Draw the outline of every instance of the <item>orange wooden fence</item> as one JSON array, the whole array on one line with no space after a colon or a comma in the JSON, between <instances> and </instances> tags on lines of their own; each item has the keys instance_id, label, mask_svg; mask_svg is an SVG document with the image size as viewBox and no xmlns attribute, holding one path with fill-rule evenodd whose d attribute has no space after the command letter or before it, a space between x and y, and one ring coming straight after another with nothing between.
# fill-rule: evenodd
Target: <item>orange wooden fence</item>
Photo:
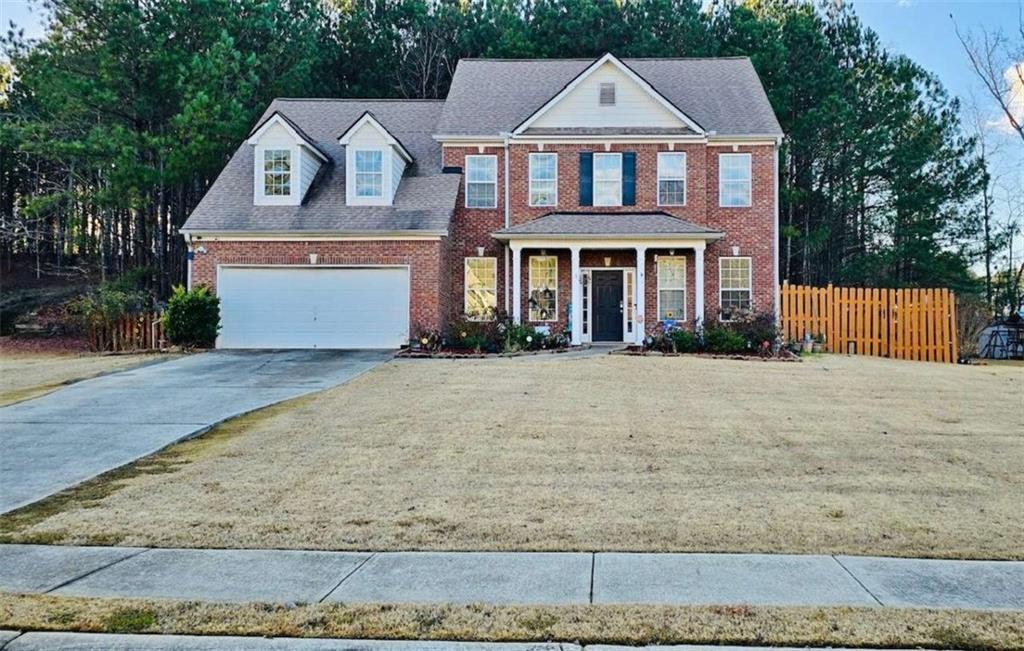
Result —
<instances>
[{"instance_id":1,"label":"orange wooden fence","mask_svg":"<svg viewBox=\"0 0 1024 651\"><path fill-rule=\"evenodd\" d=\"M161 313L152 312L128 316L116 322L95 324L89 329L89 342L93 350L102 351L130 351L159 350L167 345Z\"/></svg>"},{"instance_id":2,"label":"orange wooden fence","mask_svg":"<svg viewBox=\"0 0 1024 651\"><path fill-rule=\"evenodd\" d=\"M949 289L891 289L799 286L786 283L780 289L780 317L784 337L788 340L801 340L807 335L825 337L825 348L828 352L870 355L921 361L956 362L958 357L955 296Z\"/></svg>"}]
</instances>

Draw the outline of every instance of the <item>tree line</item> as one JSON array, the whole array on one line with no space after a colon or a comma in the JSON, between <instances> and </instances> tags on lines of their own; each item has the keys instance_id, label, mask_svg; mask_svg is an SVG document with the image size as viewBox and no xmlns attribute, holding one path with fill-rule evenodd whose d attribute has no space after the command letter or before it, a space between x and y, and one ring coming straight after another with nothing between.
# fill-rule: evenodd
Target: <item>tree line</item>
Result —
<instances>
[{"instance_id":1,"label":"tree line","mask_svg":"<svg viewBox=\"0 0 1024 651\"><path fill-rule=\"evenodd\" d=\"M983 236L979 206L987 173L974 141L960 127L960 108L934 77L909 59L889 52L843 3L778 0L702 3L696 0L234 0L53 0L47 4L46 35L35 43L13 30L2 39L8 62L0 72L0 253L6 266L31 263L49 272L91 268L108 277L139 266L151 269L154 286L163 296L184 278L184 244L177 231L272 98L280 96L442 98L460 57L596 57L608 51L621 57L750 56L786 134L781 159L781 277L795 283L888 286L949 286L964 291L977 288L968 268L999 243Z\"/></svg>"}]
</instances>

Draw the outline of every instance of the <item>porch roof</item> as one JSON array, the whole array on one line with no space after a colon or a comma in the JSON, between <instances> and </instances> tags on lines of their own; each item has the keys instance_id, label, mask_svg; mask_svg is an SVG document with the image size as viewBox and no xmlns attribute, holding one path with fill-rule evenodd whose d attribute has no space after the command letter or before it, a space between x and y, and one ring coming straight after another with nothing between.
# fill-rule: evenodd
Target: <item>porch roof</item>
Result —
<instances>
[{"instance_id":1,"label":"porch roof","mask_svg":"<svg viewBox=\"0 0 1024 651\"><path fill-rule=\"evenodd\" d=\"M723 237L723 233L660 211L630 213L554 212L528 222L493 232L492 237L501 240L532 239L593 239L598 238L635 239L675 239L679 238L713 240Z\"/></svg>"}]
</instances>

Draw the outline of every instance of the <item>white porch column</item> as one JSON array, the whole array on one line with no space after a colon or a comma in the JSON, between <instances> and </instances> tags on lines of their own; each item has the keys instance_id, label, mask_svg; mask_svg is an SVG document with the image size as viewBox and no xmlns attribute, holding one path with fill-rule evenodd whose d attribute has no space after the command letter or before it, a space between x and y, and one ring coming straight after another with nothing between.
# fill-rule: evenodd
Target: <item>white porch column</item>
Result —
<instances>
[{"instance_id":1,"label":"white porch column","mask_svg":"<svg viewBox=\"0 0 1024 651\"><path fill-rule=\"evenodd\" d=\"M514 322L518 324L522 322L521 317L521 247L515 245L511 245L512 261L512 317Z\"/></svg>"},{"instance_id":2,"label":"white porch column","mask_svg":"<svg viewBox=\"0 0 1024 651\"><path fill-rule=\"evenodd\" d=\"M694 264L694 300L695 312L694 316L695 328L699 329L703 327L705 317L704 312L704 245L694 248L695 257Z\"/></svg>"},{"instance_id":3,"label":"white porch column","mask_svg":"<svg viewBox=\"0 0 1024 651\"><path fill-rule=\"evenodd\" d=\"M636 246L636 264L635 283L636 289L634 323L635 342L642 345L645 337L647 321L645 311L646 277L646 246Z\"/></svg>"},{"instance_id":4,"label":"white porch column","mask_svg":"<svg viewBox=\"0 0 1024 651\"><path fill-rule=\"evenodd\" d=\"M580 247L571 247L571 345L580 345L582 342L582 289L580 265Z\"/></svg>"}]
</instances>

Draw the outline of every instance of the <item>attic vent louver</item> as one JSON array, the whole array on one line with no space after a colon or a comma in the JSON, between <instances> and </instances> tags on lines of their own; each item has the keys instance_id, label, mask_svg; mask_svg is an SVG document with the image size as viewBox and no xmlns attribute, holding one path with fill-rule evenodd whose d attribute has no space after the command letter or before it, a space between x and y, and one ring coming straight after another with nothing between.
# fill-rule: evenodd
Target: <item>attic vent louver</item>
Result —
<instances>
[{"instance_id":1,"label":"attic vent louver","mask_svg":"<svg viewBox=\"0 0 1024 651\"><path fill-rule=\"evenodd\" d=\"M615 83L601 83L600 87L599 106L614 106L616 102L615 97Z\"/></svg>"}]
</instances>

